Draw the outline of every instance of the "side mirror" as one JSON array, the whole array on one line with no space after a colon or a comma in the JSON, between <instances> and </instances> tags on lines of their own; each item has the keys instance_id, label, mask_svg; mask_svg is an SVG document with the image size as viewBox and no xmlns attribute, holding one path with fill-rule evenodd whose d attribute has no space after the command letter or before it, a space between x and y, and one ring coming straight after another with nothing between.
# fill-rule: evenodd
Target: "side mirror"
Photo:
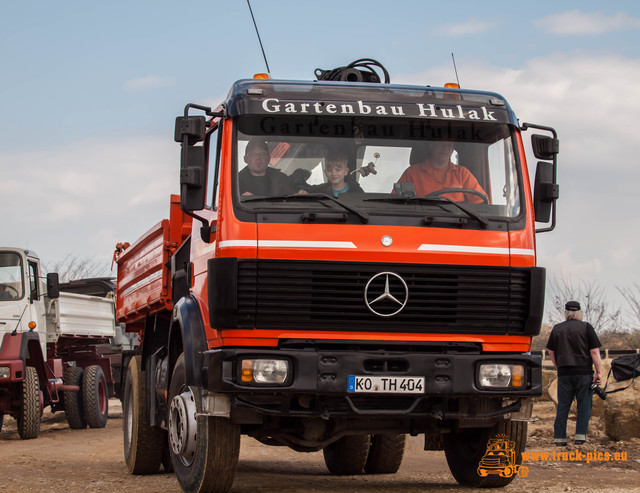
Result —
<instances>
[{"instance_id":1,"label":"side mirror","mask_svg":"<svg viewBox=\"0 0 640 493\"><path fill-rule=\"evenodd\" d=\"M177 117L176 120L174 136L174 140L179 143L184 143L184 138L187 137L187 145L192 146L199 142L203 141L206 133L206 120L204 116L185 116L181 117Z\"/></svg>"},{"instance_id":2,"label":"side mirror","mask_svg":"<svg viewBox=\"0 0 640 493\"><path fill-rule=\"evenodd\" d=\"M554 167L552 163L546 162L538 162L535 179L534 188L534 213L536 222L549 222L553 205L559 196L559 186L554 181Z\"/></svg>"},{"instance_id":3,"label":"side mirror","mask_svg":"<svg viewBox=\"0 0 640 493\"><path fill-rule=\"evenodd\" d=\"M559 139L537 134L531 136L532 148L536 158L546 160L553 160L555 156L559 153Z\"/></svg>"},{"instance_id":4,"label":"side mirror","mask_svg":"<svg viewBox=\"0 0 640 493\"><path fill-rule=\"evenodd\" d=\"M48 273L46 277L47 291L47 297L51 299L55 299L59 298L60 294L59 277L58 273Z\"/></svg>"},{"instance_id":5,"label":"side mirror","mask_svg":"<svg viewBox=\"0 0 640 493\"><path fill-rule=\"evenodd\" d=\"M185 211L194 211L203 209L205 204L206 181L207 169L205 148L202 146L182 147L181 158L180 178L181 194L181 208Z\"/></svg>"},{"instance_id":6,"label":"side mirror","mask_svg":"<svg viewBox=\"0 0 640 493\"><path fill-rule=\"evenodd\" d=\"M176 118L174 140L181 143L182 147L181 154L180 182L181 190L181 210L186 211L202 210L205 204L206 164L206 155L204 146L194 146L204 140L206 132L206 120L204 116L184 116Z\"/></svg>"}]
</instances>

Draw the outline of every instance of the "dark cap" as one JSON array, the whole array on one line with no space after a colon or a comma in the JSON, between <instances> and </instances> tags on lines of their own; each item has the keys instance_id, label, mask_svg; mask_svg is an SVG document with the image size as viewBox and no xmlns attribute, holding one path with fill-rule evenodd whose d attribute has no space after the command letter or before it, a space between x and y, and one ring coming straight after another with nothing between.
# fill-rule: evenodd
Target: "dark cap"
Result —
<instances>
[{"instance_id":1,"label":"dark cap","mask_svg":"<svg viewBox=\"0 0 640 493\"><path fill-rule=\"evenodd\" d=\"M577 311L581 310L581 306L580 306L579 302L575 301L568 301L565 305L565 310L570 311Z\"/></svg>"}]
</instances>

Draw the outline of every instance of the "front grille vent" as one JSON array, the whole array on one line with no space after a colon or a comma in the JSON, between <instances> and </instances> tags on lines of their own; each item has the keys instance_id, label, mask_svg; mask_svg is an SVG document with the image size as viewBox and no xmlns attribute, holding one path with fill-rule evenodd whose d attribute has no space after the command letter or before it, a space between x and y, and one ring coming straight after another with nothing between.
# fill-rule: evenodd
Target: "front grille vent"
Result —
<instances>
[{"instance_id":1,"label":"front grille vent","mask_svg":"<svg viewBox=\"0 0 640 493\"><path fill-rule=\"evenodd\" d=\"M304 329L338 331L402 331L406 332L512 334L524 333L529 310L531 283L531 269L502 267L326 262L314 262L271 260L238 260L238 311L240 327L266 329ZM365 303L365 289L372 277L382 272L395 274L404 280L409 293L406 305L398 314L385 317L372 313ZM388 298L372 305L379 313L388 314L399 308L398 301L404 301L404 289L395 276L390 276L389 292L397 301ZM387 275L378 277L371 285L369 299L375 299L377 292L383 293Z\"/></svg>"}]
</instances>

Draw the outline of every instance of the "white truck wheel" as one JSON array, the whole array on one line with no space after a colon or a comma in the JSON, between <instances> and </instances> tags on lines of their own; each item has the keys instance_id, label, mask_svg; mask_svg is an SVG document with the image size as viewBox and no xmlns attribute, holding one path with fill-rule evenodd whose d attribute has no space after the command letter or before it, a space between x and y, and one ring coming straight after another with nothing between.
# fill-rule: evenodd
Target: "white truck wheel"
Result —
<instances>
[{"instance_id":1,"label":"white truck wheel","mask_svg":"<svg viewBox=\"0 0 640 493\"><path fill-rule=\"evenodd\" d=\"M36 369L32 367L27 367L23 381L21 385L21 403L20 414L18 418L18 432L21 439L32 439L37 437L40 430L41 416L40 393L39 382Z\"/></svg>"},{"instance_id":2,"label":"white truck wheel","mask_svg":"<svg viewBox=\"0 0 640 493\"><path fill-rule=\"evenodd\" d=\"M82 396L85 420L89 427L94 428L105 428L108 417L108 404L107 383L102 368L98 365L86 367L82 381Z\"/></svg>"},{"instance_id":3,"label":"white truck wheel","mask_svg":"<svg viewBox=\"0 0 640 493\"><path fill-rule=\"evenodd\" d=\"M64 385L79 386L79 391L64 391L63 395L65 416L71 429L83 429L87 426L84 414L82 394L82 382L84 372L82 368L75 366L71 366L65 370L63 378Z\"/></svg>"}]
</instances>

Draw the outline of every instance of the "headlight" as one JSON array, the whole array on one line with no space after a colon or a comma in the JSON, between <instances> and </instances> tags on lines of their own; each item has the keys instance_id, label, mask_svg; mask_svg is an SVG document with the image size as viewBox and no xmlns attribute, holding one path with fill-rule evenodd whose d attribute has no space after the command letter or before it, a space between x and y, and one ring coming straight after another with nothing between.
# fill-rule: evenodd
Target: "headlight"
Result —
<instances>
[{"instance_id":1,"label":"headlight","mask_svg":"<svg viewBox=\"0 0 640 493\"><path fill-rule=\"evenodd\" d=\"M492 388L515 388L525 386L524 371L524 366L520 364L498 364L492 363L490 364L481 364L478 369L478 382L481 387Z\"/></svg>"},{"instance_id":2,"label":"headlight","mask_svg":"<svg viewBox=\"0 0 640 493\"><path fill-rule=\"evenodd\" d=\"M10 378L10 368L8 367L0 367L0 379L3 379Z\"/></svg>"},{"instance_id":3,"label":"headlight","mask_svg":"<svg viewBox=\"0 0 640 493\"><path fill-rule=\"evenodd\" d=\"M289 374L289 364L288 360L265 359L244 359L241 363L241 372L240 379L242 383L274 384L278 385L286 382Z\"/></svg>"}]
</instances>

